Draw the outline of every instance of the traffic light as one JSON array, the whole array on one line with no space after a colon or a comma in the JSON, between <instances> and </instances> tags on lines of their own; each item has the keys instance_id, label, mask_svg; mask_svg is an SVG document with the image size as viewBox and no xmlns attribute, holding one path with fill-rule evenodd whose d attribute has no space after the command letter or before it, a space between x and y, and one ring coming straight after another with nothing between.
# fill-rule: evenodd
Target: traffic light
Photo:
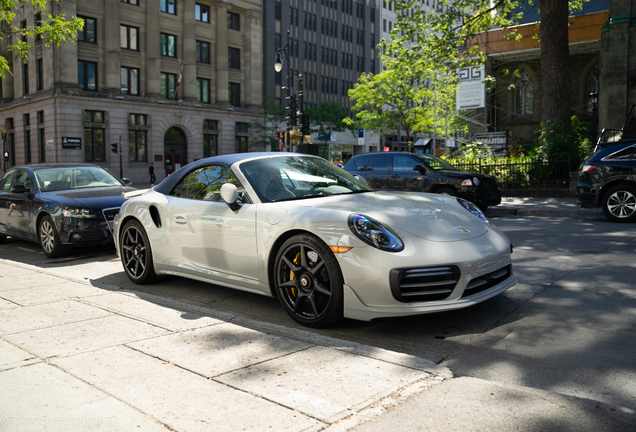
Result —
<instances>
[{"instance_id":1,"label":"traffic light","mask_svg":"<svg viewBox=\"0 0 636 432\"><path fill-rule=\"evenodd\" d=\"M113 143L112 145L111 143L111 151L116 154L118 154L118 145L117 143Z\"/></svg>"},{"instance_id":2,"label":"traffic light","mask_svg":"<svg viewBox=\"0 0 636 432\"><path fill-rule=\"evenodd\" d=\"M310 115L308 114L303 113L301 117L301 130L302 134L307 136L311 134L310 125Z\"/></svg>"},{"instance_id":3,"label":"traffic light","mask_svg":"<svg viewBox=\"0 0 636 432\"><path fill-rule=\"evenodd\" d=\"M289 121L291 126L296 126L297 124L297 99L296 95L292 95L291 97L290 95L289 112Z\"/></svg>"},{"instance_id":4,"label":"traffic light","mask_svg":"<svg viewBox=\"0 0 636 432\"><path fill-rule=\"evenodd\" d=\"M9 162L10 156L8 151L5 151L3 155L4 161L5 162Z\"/></svg>"}]
</instances>

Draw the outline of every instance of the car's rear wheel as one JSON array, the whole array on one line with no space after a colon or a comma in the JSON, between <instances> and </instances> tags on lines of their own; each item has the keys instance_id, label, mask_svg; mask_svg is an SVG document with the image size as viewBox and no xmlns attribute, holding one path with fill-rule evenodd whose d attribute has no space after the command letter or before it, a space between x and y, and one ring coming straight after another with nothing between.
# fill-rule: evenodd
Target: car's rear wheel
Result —
<instances>
[{"instance_id":1,"label":"car's rear wheel","mask_svg":"<svg viewBox=\"0 0 636 432\"><path fill-rule=\"evenodd\" d=\"M149 283L156 279L156 274L154 269L151 246L146 233L142 225L137 220L131 220L126 222L122 229L120 239L120 254L123 266L128 277L134 282L138 284L144 284Z\"/></svg>"},{"instance_id":2,"label":"car's rear wheel","mask_svg":"<svg viewBox=\"0 0 636 432\"><path fill-rule=\"evenodd\" d=\"M293 319L306 326L315 328L324 327L343 319L343 276L333 253L318 237L310 234L300 234L292 237L285 242L279 250L274 263L274 277L276 293L282 306Z\"/></svg>"},{"instance_id":3,"label":"car's rear wheel","mask_svg":"<svg viewBox=\"0 0 636 432\"><path fill-rule=\"evenodd\" d=\"M40 244L45 255L50 258L55 258L64 254L65 250L61 243L57 230L53 221L49 215L45 215L41 220L38 227L38 236Z\"/></svg>"},{"instance_id":4,"label":"car's rear wheel","mask_svg":"<svg viewBox=\"0 0 636 432\"><path fill-rule=\"evenodd\" d=\"M603 211L606 217L612 221L617 222L632 222L636 221L636 187L628 185L619 185L609 190L603 197L602 206Z\"/></svg>"}]
</instances>

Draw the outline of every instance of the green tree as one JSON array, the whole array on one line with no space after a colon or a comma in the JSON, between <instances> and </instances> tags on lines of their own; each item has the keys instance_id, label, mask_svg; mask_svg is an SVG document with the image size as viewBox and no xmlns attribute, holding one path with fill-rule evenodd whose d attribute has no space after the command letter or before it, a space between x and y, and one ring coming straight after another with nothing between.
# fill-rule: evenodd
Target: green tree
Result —
<instances>
[{"instance_id":1,"label":"green tree","mask_svg":"<svg viewBox=\"0 0 636 432\"><path fill-rule=\"evenodd\" d=\"M332 101L328 101L311 108L306 109L305 113L310 115L311 130L320 134L326 143L333 132L344 132L348 130L353 133L356 129L351 125L346 124L342 121L349 116L349 111L336 102Z\"/></svg>"},{"instance_id":2,"label":"green tree","mask_svg":"<svg viewBox=\"0 0 636 432\"><path fill-rule=\"evenodd\" d=\"M41 37L46 46L58 46L76 38L78 30L83 28L84 21L80 18L66 19L64 14L53 15L49 13L42 13L42 19L35 26L17 27L15 21L17 9L30 3L33 11L46 11L48 5L53 2L49 0L0 0L0 39L8 52L14 55L16 60L19 59L23 62L28 62L28 56L34 47L28 43L28 38ZM0 55L0 77L4 77L7 70L11 75L10 64L6 57ZM16 35L16 42L12 44L10 39Z\"/></svg>"},{"instance_id":3,"label":"green tree","mask_svg":"<svg viewBox=\"0 0 636 432\"><path fill-rule=\"evenodd\" d=\"M261 113L262 117L260 121L251 123L251 127L256 134L255 139L251 142L250 147L253 150L264 150L267 148L278 148L278 141L277 132L285 130L285 108L273 100L268 98L263 104Z\"/></svg>"}]
</instances>

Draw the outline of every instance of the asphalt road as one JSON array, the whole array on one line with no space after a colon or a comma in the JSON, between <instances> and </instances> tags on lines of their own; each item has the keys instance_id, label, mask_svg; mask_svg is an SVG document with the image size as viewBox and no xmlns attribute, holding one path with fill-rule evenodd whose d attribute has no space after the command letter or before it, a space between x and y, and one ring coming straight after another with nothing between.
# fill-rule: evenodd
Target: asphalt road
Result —
<instances>
[{"instance_id":1,"label":"asphalt road","mask_svg":"<svg viewBox=\"0 0 636 432\"><path fill-rule=\"evenodd\" d=\"M474 307L464 310L368 323L347 320L336 326L312 332L425 358L450 368L456 377L473 377L497 383L524 386L605 402L636 411L636 288L634 282L636 274L636 224L614 224L602 219L517 217L511 216L491 219L509 236L515 247L513 257L514 270L520 283L506 293ZM88 279L103 287L113 286L147 292L263 322L283 325L293 333L294 329L306 329L294 323L273 299L171 276L151 286L135 286L126 277L112 247L80 249L63 258L48 260L36 244L9 240L0 250L0 257L65 272L66 275Z\"/></svg>"}]
</instances>

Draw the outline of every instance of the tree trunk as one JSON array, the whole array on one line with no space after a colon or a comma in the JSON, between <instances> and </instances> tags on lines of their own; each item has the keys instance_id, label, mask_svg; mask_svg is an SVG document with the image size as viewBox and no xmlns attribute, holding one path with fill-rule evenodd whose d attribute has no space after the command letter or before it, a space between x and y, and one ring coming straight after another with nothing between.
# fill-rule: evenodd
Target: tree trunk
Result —
<instances>
[{"instance_id":1,"label":"tree trunk","mask_svg":"<svg viewBox=\"0 0 636 432\"><path fill-rule=\"evenodd\" d=\"M571 73L569 51L568 26L569 4L568 0L539 0L541 22L540 27L541 62L542 82L542 122L547 122L562 121L564 133L568 133L570 129L571 87Z\"/></svg>"}]
</instances>

